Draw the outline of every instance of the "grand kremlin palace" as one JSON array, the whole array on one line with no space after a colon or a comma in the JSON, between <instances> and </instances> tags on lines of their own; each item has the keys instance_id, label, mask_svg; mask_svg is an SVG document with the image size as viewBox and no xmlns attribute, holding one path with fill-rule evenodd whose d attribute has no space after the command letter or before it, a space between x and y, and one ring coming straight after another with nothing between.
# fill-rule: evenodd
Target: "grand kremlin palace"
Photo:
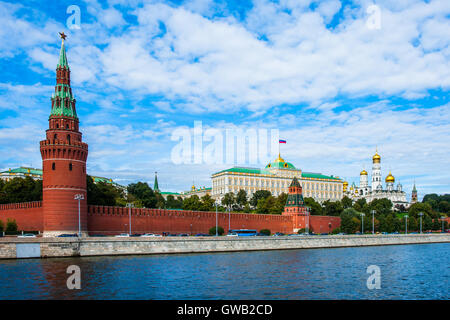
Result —
<instances>
[{"instance_id":1,"label":"grand kremlin palace","mask_svg":"<svg viewBox=\"0 0 450 320\"><path fill-rule=\"evenodd\" d=\"M332 175L328 176L320 173L303 172L302 170L297 168L291 163L286 161L279 155L277 159L269 164L263 169L239 167L235 167L212 174L212 192L211 196L216 199L221 199L223 195L229 192L237 193L241 188L247 192L247 196L251 197L253 193L259 190L266 190L271 191L272 195L277 196L283 193L288 193L289 186L295 176L303 188L303 195L306 197L311 197L320 203L327 200L334 201L342 199L343 195L343 180Z\"/></svg>"}]
</instances>

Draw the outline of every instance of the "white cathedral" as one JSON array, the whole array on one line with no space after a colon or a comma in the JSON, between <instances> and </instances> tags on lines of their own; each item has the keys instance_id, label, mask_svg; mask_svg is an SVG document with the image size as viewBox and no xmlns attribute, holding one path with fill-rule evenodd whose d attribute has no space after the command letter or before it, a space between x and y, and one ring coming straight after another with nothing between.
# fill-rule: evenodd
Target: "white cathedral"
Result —
<instances>
[{"instance_id":1,"label":"white cathedral","mask_svg":"<svg viewBox=\"0 0 450 320\"><path fill-rule=\"evenodd\" d=\"M395 180L394 176L389 171L389 175L385 178L386 188L383 190L381 170L381 158L377 151L373 157L372 178L371 187L369 184L368 174L366 170L362 170L360 173L360 182L358 187L353 182L350 188L348 188L348 182L344 181L344 194L354 201L364 198L368 203L375 199L387 198L392 202L394 207L397 205L402 205L406 207L410 205L406 199L406 193L402 190L402 186L399 182L396 187L394 186Z\"/></svg>"}]
</instances>

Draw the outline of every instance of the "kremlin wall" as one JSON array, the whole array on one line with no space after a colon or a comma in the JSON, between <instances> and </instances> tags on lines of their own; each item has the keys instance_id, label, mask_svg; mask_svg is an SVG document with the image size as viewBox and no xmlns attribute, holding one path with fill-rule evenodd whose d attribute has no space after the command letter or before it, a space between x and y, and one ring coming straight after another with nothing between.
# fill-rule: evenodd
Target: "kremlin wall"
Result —
<instances>
[{"instance_id":1,"label":"kremlin wall","mask_svg":"<svg viewBox=\"0 0 450 320\"><path fill-rule=\"evenodd\" d=\"M56 71L56 81L55 90L51 98L51 110L49 118L49 127L45 133L45 140L40 142L40 150L43 163L43 201L0 205L0 220L6 223L7 219L15 219L19 230L42 232L44 237L53 237L61 234L78 233L80 224L81 234L86 235L98 234L112 235L129 232L129 208L119 207L87 206L86 163L88 155L88 145L82 141L82 134L79 129L79 121L76 110L76 102L70 84L70 71L66 55L64 40L66 36L61 32L62 43ZM289 189L289 207L282 215L274 215L231 213L218 213L218 225L227 230L230 218L230 229L268 229L272 232L293 233L309 224L315 233L327 233L340 226L340 217L310 216L303 203L302 188L295 177ZM194 211L133 208L131 212L131 225L132 233L185 233L189 234L208 233L209 229L216 225L216 212L200 212ZM295 203L290 203L291 199L296 198Z\"/></svg>"},{"instance_id":2,"label":"kremlin wall","mask_svg":"<svg viewBox=\"0 0 450 320\"><path fill-rule=\"evenodd\" d=\"M189 211L175 210L131 208L131 215L132 233L185 233L190 234L207 233L211 227L215 226L216 220L215 212ZM87 221L87 232L91 235L99 234L112 235L129 232L129 209L122 207L88 206ZM292 233L296 226L303 226L296 224L295 216L254 214L231 213L231 229L268 229L272 232ZM5 204L0 205L0 220L5 222L9 219L15 219L19 230L44 232L44 222L42 202L27 202L29 203ZM315 233L326 233L333 229L340 226L340 217L310 216L310 224ZM218 224L227 230L229 217L228 213L218 212ZM71 233L76 233L77 229L75 224Z\"/></svg>"}]
</instances>

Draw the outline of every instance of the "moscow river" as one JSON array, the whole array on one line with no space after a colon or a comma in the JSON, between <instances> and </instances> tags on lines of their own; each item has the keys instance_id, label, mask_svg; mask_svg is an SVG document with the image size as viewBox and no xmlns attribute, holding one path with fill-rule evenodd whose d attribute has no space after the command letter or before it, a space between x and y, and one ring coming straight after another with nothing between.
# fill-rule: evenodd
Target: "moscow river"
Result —
<instances>
[{"instance_id":1,"label":"moscow river","mask_svg":"<svg viewBox=\"0 0 450 320\"><path fill-rule=\"evenodd\" d=\"M65 258L18 260L0 260L0 299L449 299L450 275L450 244L436 244L404 245L369 247L268 251L201 254L101 257ZM81 271L81 290L69 290L65 282L69 276L66 272L68 265L78 265ZM381 288L369 290L366 283L369 276L367 269L371 264L379 267Z\"/></svg>"}]
</instances>

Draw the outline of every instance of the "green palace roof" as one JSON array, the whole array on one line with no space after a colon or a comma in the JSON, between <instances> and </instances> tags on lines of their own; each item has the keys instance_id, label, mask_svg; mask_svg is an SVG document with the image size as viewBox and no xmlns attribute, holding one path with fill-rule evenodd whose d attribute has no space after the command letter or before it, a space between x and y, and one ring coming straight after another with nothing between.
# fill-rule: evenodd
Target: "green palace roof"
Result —
<instances>
[{"instance_id":1,"label":"green palace roof","mask_svg":"<svg viewBox=\"0 0 450 320\"><path fill-rule=\"evenodd\" d=\"M38 169L26 167L22 167L18 168L10 169L9 170L1 172L0 173L5 173L22 174L29 174L42 176L42 169Z\"/></svg>"}]
</instances>

